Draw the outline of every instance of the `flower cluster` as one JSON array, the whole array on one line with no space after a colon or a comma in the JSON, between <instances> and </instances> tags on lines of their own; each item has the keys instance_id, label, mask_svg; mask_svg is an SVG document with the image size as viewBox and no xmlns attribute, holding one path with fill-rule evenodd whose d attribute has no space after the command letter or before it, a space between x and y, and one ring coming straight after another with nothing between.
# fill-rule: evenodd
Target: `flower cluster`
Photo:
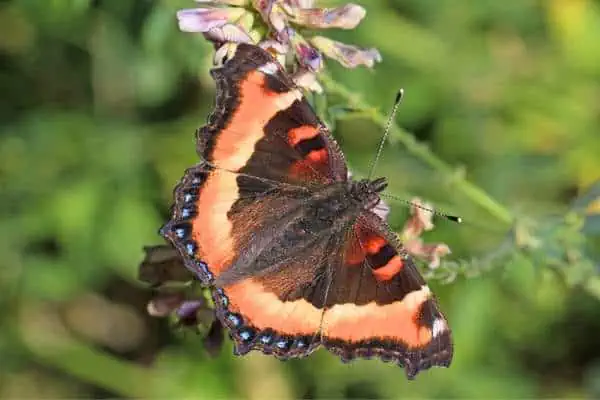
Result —
<instances>
[{"instance_id":1,"label":"flower cluster","mask_svg":"<svg viewBox=\"0 0 600 400\"><path fill-rule=\"evenodd\" d=\"M423 202L418 198L414 198L411 203L411 217L406 222L400 235L400 239L407 252L416 258L428 262L429 268L434 269L440 266L441 257L451 253L449 246L443 243L429 244L424 243L420 236L423 232L432 230L434 226L432 222L433 213L431 205Z\"/></svg>"},{"instance_id":2,"label":"flower cluster","mask_svg":"<svg viewBox=\"0 0 600 400\"><path fill-rule=\"evenodd\" d=\"M320 35L304 36L310 30L334 28L354 29L366 14L365 8L355 4L348 4L334 8L316 8L313 0L195 0L203 5L199 8L179 10L177 17L181 31L202 33L208 40L214 43L216 48L215 63L219 62L229 51L232 43L251 43L256 44L269 51L284 65L288 54L293 54L295 59L293 77L299 85L320 93L321 88L316 81L316 74L323 69L323 55L332 58L348 68L352 68L362 65L369 67L382 60L379 53L375 48L364 49L336 41Z\"/></svg>"},{"instance_id":3,"label":"flower cluster","mask_svg":"<svg viewBox=\"0 0 600 400\"><path fill-rule=\"evenodd\" d=\"M151 285L157 292L147 306L148 314L154 317L170 317L177 327L191 329L204 333L204 346L209 354L216 355L219 351L223 342L223 326L216 317L212 304L207 300L208 296L204 289L198 285L193 274L185 267L183 261L177 251L168 245L144 247L145 257L139 268L139 279Z\"/></svg>"}]
</instances>

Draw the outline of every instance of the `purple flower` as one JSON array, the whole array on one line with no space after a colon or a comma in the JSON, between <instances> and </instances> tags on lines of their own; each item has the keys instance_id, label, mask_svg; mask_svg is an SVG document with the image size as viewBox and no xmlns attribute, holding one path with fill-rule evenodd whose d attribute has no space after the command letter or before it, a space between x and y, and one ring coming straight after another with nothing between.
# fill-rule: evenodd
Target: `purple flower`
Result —
<instances>
[{"instance_id":1,"label":"purple flower","mask_svg":"<svg viewBox=\"0 0 600 400\"><path fill-rule=\"evenodd\" d=\"M218 28L230 22L234 22L240 18L246 11L242 8L231 7L227 8L208 8L184 9L177 12L177 17L180 30L187 32L200 32L205 33L214 28Z\"/></svg>"},{"instance_id":2,"label":"purple flower","mask_svg":"<svg viewBox=\"0 0 600 400\"><path fill-rule=\"evenodd\" d=\"M294 49L297 60L301 67L305 68L312 72L319 72L323 66L323 60L321 54L312 46L299 34L291 28L287 28L285 34Z\"/></svg>"},{"instance_id":3,"label":"purple flower","mask_svg":"<svg viewBox=\"0 0 600 400\"><path fill-rule=\"evenodd\" d=\"M337 28L344 29L354 29L366 15L365 8L352 3L334 8L316 8L314 0L196 0L201 4L200 8L180 10L177 15L181 31L201 33L210 41L214 43L217 49L215 60L217 64L232 50L231 43L251 43L256 44L268 50L285 66L286 54L291 51L295 56L296 65L292 68L298 85L314 91L323 90L316 80L316 76L323 68L323 55L332 58L350 69L360 65L370 67L382 59L377 49L365 49L345 44L320 36L304 36L308 30ZM310 74L316 75L311 79ZM300 28L304 34L299 33Z\"/></svg>"},{"instance_id":4,"label":"purple flower","mask_svg":"<svg viewBox=\"0 0 600 400\"><path fill-rule=\"evenodd\" d=\"M366 49L362 49L352 45L341 43L322 36L316 36L311 39L311 43L324 54L330 58L334 59L339 62L344 66L348 68L354 68L360 65L363 65L369 67L373 67L376 62L381 62L381 55L375 48Z\"/></svg>"},{"instance_id":5,"label":"purple flower","mask_svg":"<svg viewBox=\"0 0 600 400\"><path fill-rule=\"evenodd\" d=\"M139 275L140 279L152 285L157 292L147 305L148 314L155 317L171 317L177 326L196 330L203 329L209 331L204 341L207 350L210 354L214 354L223 342L219 335L223 332L216 317L212 305L208 302L203 289L198 287L198 281L194 277L185 267L177 251L172 246L164 245L144 248L146 255L140 266Z\"/></svg>"},{"instance_id":6,"label":"purple flower","mask_svg":"<svg viewBox=\"0 0 600 400\"><path fill-rule=\"evenodd\" d=\"M366 10L361 6L354 4L348 4L341 7L331 9L307 8L297 7L293 9L294 11L290 18L293 23L313 29L322 29L333 28L352 29L357 26L366 14Z\"/></svg>"}]
</instances>

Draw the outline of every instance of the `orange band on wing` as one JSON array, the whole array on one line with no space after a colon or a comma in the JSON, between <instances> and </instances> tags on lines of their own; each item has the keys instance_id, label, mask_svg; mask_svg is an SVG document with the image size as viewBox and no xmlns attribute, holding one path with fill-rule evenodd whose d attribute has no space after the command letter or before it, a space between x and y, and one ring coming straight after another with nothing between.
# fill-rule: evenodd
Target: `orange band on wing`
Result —
<instances>
[{"instance_id":1,"label":"orange band on wing","mask_svg":"<svg viewBox=\"0 0 600 400\"><path fill-rule=\"evenodd\" d=\"M283 334L294 335L313 335L323 328L323 335L329 338L353 342L375 338L385 338L402 341L410 347L423 347L431 341L432 337L431 329L417 324L420 307L431 295L426 285L420 290L407 294L403 300L388 305L379 305L374 302L360 306L352 304L338 304L326 310L322 319L322 311L303 299L283 302L273 293L265 291L261 284L251 279L225 288L225 292L230 302L229 310L242 314L250 324L259 329L271 328Z\"/></svg>"},{"instance_id":2,"label":"orange band on wing","mask_svg":"<svg viewBox=\"0 0 600 400\"><path fill-rule=\"evenodd\" d=\"M304 125L297 128L291 129L288 134L289 142L291 146L295 146L300 142L304 140L311 139L317 136L319 132L318 128L313 126L308 125Z\"/></svg>"},{"instance_id":3,"label":"orange band on wing","mask_svg":"<svg viewBox=\"0 0 600 400\"><path fill-rule=\"evenodd\" d=\"M207 178L202 188L200 197L197 202L197 215L193 222L192 236L195 242L200 244L198 257L207 263L212 273L218 276L224 265L228 264L233 257L233 239L231 234L232 224L227 215L238 195L238 189L236 175L220 170L213 170Z\"/></svg>"},{"instance_id":4,"label":"orange band on wing","mask_svg":"<svg viewBox=\"0 0 600 400\"><path fill-rule=\"evenodd\" d=\"M293 89L287 92L277 93L268 89L264 74L258 71L252 71L239 83L239 104L233 111L227 126L217 134L215 145L210 158L221 168L237 171L246 164L254 152L256 143L264 136L263 127L276 113L289 107L295 101L302 98L300 91ZM236 175L222 170L214 170L207 178L202 188L196 205L198 215L193 222L193 239L199 244L198 257L207 263L212 273L216 275L233 259L234 251L231 221L226 216L239 196Z\"/></svg>"},{"instance_id":5,"label":"orange band on wing","mask_svg":"<svg viewBox=\"0 0 600 400\"><path fill-rule=\"evenodd\" d=\"M373 270L373 275L379 280L389 280L391 279L402 270L403 266L403 262L400 256L396 255L390 259L386 265Z\"/></svg>"},{"instance_id":6,"label":"orange band on wing","mask_svg":"<svg viewBox=\"0 0 600 400\"><path fill-rule=\"evenodd\" d=\"M255 145L264 135L263 128L267 123L277 112L289 108L293 102L302 98L301 92L296 89L281 93L273 92L267 88L264 74L258 71L253 71L248 73L246 78L240 82L239 91L239 105L235 110L227 126L218 134L215 147L211 157L220 167L232 170L238 170L246 164L254 151Z\"/></svg>"},{"instance_id":7,"label":"orange band on wing","mask_svg":"<svg viewBox=\"0 0 600 400\"><path fill-rule=\"evenodd\" d=\"M283 302L273 293L265 291L261 284L250 279L224 288L230 302L229 310L238 312L255 327L259 329L271 328L284 334L297 335L311 335L318 332L321 320L322 312L304 299Z\"/></svg>"},{"instance_id":8,"label":"orange band on wing","mask_svg":"<svg viewBox=\"0 0 600 400\"><path fill-rule=\"evenodd\" d=\"M362 306L357 306L350 304L336 305L326 312L324 319L324 335L330 338L353 342L358 342L362 340L373 338L388 338L400 340L412 348L422 347L428 344L432 338L432 330L417 323L420 306L432 295L427 286L423 286L420 290L409 293L400 301L385 305L379 305L372 303Z\"/></svg>"}]
</instances>

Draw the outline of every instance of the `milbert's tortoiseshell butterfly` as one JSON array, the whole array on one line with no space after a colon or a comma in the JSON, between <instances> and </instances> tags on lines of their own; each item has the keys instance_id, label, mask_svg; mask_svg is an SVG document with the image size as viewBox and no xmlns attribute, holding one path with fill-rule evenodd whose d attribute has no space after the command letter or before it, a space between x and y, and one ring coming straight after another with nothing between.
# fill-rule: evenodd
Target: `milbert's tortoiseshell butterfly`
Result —
<instances>
[{"instance_id":1,"label":"milbert's tortoiseshell butterfly","mask_svg":"<svg viewBox=\"0 0 600 400\"><path fill-rule=\"evenodd\" d=\"M347 360L374 357L403 366L409 378L434 365L449 366L454 352L447 321L411 258L383 219L373 211L380 201L379 193L387 186L385 178L356 181L350 178L343 155L334 139L278 62L262 48L239 43L233 56L211 72L217 84L216 106L206 125L197 131L197 151L202 161L187 171L174 191L175 201L171 219L160 231L179 252L185 264L203 283L211 288L218 318L228 328L235 343L235 352L240 355L256 349L283 359L306 356L321 346Z\"/></svg>"}]
</instances>

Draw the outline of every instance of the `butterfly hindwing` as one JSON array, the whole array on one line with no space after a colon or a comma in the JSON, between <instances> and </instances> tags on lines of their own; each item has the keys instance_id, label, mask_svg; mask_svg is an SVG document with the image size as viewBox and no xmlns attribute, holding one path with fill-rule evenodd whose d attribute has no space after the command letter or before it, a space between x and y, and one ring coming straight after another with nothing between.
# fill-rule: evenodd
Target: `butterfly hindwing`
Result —
<instances>
[{"instance_id":1,"label":"butterfly hindwing","mask_svg":"<svg viewBox=\"0 0 600 400\"><path fill-rule=\"evenodd\" d=\"M419 371L435 365L449 365L453 352L449 329L445 318L438 309L436 301L417 269L411 257L404 252L395 235L379 217L370 212L364 212L347 232L341 262L335 264L332 282L327 298L323 330L325 347L347 360L359 357L378 357L386 361L393 361L405 367L407 375L412 378Z\"/></svg>"}]
</instances>

